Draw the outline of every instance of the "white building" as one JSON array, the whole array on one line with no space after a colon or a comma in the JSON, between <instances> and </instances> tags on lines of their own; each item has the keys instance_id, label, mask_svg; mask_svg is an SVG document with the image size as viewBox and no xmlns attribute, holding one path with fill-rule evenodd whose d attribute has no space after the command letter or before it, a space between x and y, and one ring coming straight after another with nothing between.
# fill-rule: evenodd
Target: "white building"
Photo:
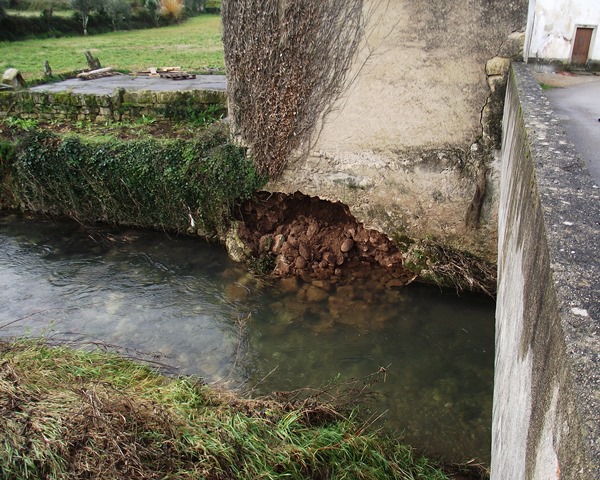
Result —
<instances>
[{"instance_id":1,"label":"white building","mask_svg":"<svg viewBox=\"0 0 600 480\"><path fill-rule=\"evenodd\" d=\"M528 62L559 62L576 66L586 66L591 67L600 65L600 37L598 30L600 23L600 0L530 0L525 42L524 49L524 59Z\"/></svg>"}]
</instances>

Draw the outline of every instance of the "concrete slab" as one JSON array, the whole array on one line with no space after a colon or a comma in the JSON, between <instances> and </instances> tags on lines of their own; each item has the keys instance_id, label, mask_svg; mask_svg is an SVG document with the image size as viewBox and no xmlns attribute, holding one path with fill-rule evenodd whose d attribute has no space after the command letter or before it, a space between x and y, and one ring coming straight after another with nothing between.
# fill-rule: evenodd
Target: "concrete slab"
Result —
<instances>
[{"instance_id":1,"label":"concrete slab","mask_svg":"<svg viewBox=\"0 0 600 480\"><path fill-rule=\"evenodd\" d=\"M60 92L69 91L75 93L102 95L110 95L116 88L122 88L129 90L172 91L203 90L210 90L225 91L227 87L226 76L220 75L198 75L195 79L185 80L171 80L162 78L143 76L115 75L113 76L90 80L72 79L56 83L40 85L29 89L33 91Z\"/></svg>"}]
</instances>

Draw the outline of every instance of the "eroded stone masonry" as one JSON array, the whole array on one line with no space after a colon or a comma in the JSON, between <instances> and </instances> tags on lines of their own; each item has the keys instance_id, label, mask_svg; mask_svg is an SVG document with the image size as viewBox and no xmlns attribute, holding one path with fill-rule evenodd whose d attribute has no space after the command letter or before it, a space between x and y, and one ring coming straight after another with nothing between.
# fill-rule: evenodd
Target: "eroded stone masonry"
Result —
<instances>
[{"instance_id":1,"label":"eroded stone masonry","mask_svg":"<svg viewBox=\"0 0 600 480\"><path fill-rule=\"evenodd\" d=\"M266 270L282 277L298 277L309 283L315 280L321 280L331 283L349 283L360 277L369 276L381 286L389 288L402 286L414 280L417 276L403 266L403 255L393 241L380 232L366 228L351 215L347 206L322 200L316 197L309 197L298 192L289 196L282 193L259 192L253 200L245 202L236 213L238 219L237 234L247 249L246 254L253 258L255 262L263 262Z\"/></svg>"}]
</instances>

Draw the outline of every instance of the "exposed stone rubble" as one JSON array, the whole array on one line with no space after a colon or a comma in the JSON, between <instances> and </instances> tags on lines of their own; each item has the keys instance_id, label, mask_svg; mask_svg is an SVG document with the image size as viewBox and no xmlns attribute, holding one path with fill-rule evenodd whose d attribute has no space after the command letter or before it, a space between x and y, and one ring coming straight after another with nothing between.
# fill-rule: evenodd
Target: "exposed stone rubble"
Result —
<instances>
[{"instance_id":1,"label":"exposed stone rubble","mask_svg":"<svg viewBox=\"0 0 600 480\"><path fill-rule=\"evenodd\" d=\"M259 192L252 201L245 202L237 213L239 222L237 233L252 258L275 258L273 275L283 277L299 277L307 283L317 280L326 280L332 283L350 281L365 275L370 276L389 288L404 285L414 280L415 275L403 267L403 256L393 242L383 234L375 230L368 230L351 215L347 206L322 200L317 197L310 197L298 192L292 194Z\"/></svg>"}]
</instances>

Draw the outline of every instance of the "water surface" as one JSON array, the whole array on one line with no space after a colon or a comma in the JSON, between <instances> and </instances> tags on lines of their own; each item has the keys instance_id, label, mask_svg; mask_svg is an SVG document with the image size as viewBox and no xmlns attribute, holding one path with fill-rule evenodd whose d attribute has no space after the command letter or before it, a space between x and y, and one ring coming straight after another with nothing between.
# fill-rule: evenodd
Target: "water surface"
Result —
<instances>
[{"instance_id":1,"label":"water surface","mask_svg":"<svg viewBox=\"0 0 600 480\"><path fill-rule=\"evenodd\" d=\"M177 238L155 232L86 228L72 222L0 214L0 336L43 335L54 340L109 344L126 349L127 353L174 367L175 372L202 376L207 382L219 382L257 394L310 386L317 388L327 382L362 378L379 371L372 389L378 395L372 406L376 415L380 413L385 426L401 432L406 440L422 450L457 462L473 457L489 461L493 372L494 304L490 299L415 285L388 289L369 281L349 286L295 285L291 282L270 282L254 278L228 259L223 249L192 238Z\"/></svg>"}]
</instances>

